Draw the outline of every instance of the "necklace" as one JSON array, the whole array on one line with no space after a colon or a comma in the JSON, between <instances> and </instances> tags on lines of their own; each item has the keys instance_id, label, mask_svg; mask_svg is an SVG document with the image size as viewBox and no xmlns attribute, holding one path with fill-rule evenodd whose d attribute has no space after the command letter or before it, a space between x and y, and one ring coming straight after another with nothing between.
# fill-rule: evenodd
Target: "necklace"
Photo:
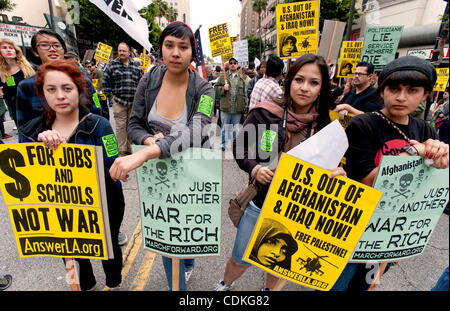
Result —
<instances>
[{"instance_id":1,"label":"necklace","mask_svg":"<svg viewBox=\"0 0 450 311\"><path fill-rule=\"evenodd\" d=\"M394 123L381 113L374 111L376 112L372 112L372 113L377 115L387 122L389 124L395 129L396 129L401 136L409 143L410 143L410 139L397 127Z\"/></svg>"}]
</instances>

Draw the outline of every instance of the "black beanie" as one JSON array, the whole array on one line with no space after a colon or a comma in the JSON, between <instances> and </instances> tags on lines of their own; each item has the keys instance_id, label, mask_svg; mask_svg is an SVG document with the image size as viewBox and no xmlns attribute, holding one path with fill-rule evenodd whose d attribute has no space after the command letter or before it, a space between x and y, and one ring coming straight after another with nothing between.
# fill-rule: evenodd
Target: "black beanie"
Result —
<instances>
[{"instance_id":1,"label":"black beanie","mask_svg":"<svg viewBox=\"0 0 450 311\"><path fill-rule=\"evenodd\" d=\"M378 85L382 84L383 80L391 74L398 71L416 71L420 72L424 74L429 78L433 85L436 83L437 77L436 69L428 61L415 56L405 56L394 60L387 64L384 68L379 75L378 80Z\"/></svg>"}]
</instances>

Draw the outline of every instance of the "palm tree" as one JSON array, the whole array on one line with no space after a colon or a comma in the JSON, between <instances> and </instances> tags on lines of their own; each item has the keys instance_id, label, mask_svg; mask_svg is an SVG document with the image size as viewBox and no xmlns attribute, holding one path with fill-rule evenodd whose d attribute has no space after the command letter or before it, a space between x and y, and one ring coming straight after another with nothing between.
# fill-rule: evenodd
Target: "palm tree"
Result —
<instances>
[{"instance_id":1,"label":"palm tree","mask_svg":"<svg viewBox=\"0 0 450 311\"><path fill-rule=\"evenodd\" d=\"M152 3L153 4L154 4L158 11L157 15L159 18L159 25L161 25L161 18L166 16L169 7L166 1L162 0L153 0Z\"/></svg>"},{"instance_id":2,"label":"palm tree","mask_svg":"<svg viewBox=\"0 0 450 311\"><path fill-rule=\"evenodd\" d=\"M167 11L166 13L166 17L169 22L172 22L177 20L178 13L177 9L172 6L170 6Z\"/></svg>"},{"instance_id":3,"label":"palm tree","mask_svg":"<svg viewBox=\"0 0 450 311\"><path fill-rule=\"evenodd\" d=\"M252 8L254 12L258 13L258 25L260 40L259 53L259 57L261 60L261 44L262 40L261 21L261 13L266 10L267 4L268 4L268 0L252 0Z\"/></svg>"},{"instance_id":4,"label":"palm tree","mask_svg":"<svg viewBox=\"0 0 450 311\"><path fill-rule=\"evenodd\" d=\"M12 11L16 5L15 3L14 3L10 0L0 0L0 12L7 11Z\"/></svg>"}]
</instances>

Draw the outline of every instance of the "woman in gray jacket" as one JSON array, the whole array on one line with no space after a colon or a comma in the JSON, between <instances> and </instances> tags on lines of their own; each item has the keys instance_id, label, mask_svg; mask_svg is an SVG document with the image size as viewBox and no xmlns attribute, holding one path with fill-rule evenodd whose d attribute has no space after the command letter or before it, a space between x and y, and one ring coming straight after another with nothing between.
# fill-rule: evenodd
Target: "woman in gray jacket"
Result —
<instances>
[{"instance_id":1,"label":"woman in gray jacket","mask_svg":"<svg viewBox=\"0 0 450 311\"><path fill-rule=\"evenodd\" d=\"M163 65L153 67L141 80L136 91L128 128L128 134L134 144L147 146L134 154L116 159L110 170L111 177L116 180L127 181L129 172L141 166L145 161L156 158L165 158L192 147L209 147L209 137L203 128L211 123L211 115L214 103L215 92L213 87L196 72L189 68L189 64L195 59L196 55L195 39L191 29L186 24L177 21L170 24L163 31L159 40L160 52L163 58ZM180 263L180 290L186 290L186 280L193 266L193 259L182 259ZM172 287L172 259L162 256L170 291Z\"/></svg>"}]
</instances>

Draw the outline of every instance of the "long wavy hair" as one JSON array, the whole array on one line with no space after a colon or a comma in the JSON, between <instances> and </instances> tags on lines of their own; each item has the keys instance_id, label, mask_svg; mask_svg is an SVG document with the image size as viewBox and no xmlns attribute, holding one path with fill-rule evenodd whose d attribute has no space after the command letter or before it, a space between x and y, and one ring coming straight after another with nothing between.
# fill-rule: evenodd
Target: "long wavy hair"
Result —
<instances>
[{"instance_id":1,"label":"long wavy hair","mask_svg":"<svg viewBox=\"0 0 450 311\"><path fill-rule=\"evenodd\" d=\"M11 40L4 38L0 38L0 45L7 44L13 46L16 52L16 56L15 59L18 67L23 73L25 78L31 77L36 73L30 64L24 56L20 48ZM5 83L10 75L10 70L9 66L4 57L0 55L0 77L2 82Z\"/></svg>"},{"instance_id":2,"label":"long wavy hair","mask_svg":"<svg viewBox=\"0 0 450 311\"><path fill-rule=\"evenodd\" d=\"M305 54L296 60L290 67L285 79L285 89L283 101L288 107L292 108L293 106L290 90L292 82L299 70L306 64L314 63L318 65L321 75L322 84L320 93L315 103L316 109L319 114L317 121L318 129L321 129L331 122L329 111L331 108L331 89L328 68L324 57L313 54Z\"/></svg>"}]
</instances>

